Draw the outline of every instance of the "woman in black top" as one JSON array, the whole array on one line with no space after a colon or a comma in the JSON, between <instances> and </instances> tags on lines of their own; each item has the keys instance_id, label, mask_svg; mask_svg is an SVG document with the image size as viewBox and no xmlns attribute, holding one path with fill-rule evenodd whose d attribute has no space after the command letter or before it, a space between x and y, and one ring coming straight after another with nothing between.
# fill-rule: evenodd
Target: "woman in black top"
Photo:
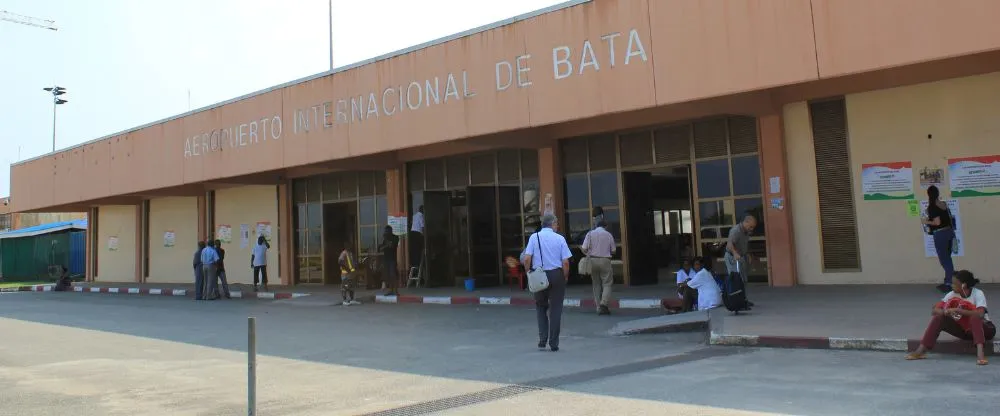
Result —
<instances>
[{"instance_id":1,"label":"woman in black top","mask_svg":"<svg viewBox=\"0 0 1000 416\"><path fill-rule=\"evenodd\" d=\"M386 284L388 291L384 294L387 296L399 296L398 288L399 282L397 268L397 250L399 243L399 237L394 234L391 226L387 225L384 230L380 247L383 258L383 278Z\"/></svg>"},{"instance_id":2,"label":"woman in black top","mask_svg":"<svg viewBox=\"0 0 1000 416\"><path fill-rule=\"evenodd\" d=\"M936 186L931 186L927 189L928 203L926 215L922 222L928 227L928 232L932 235L936 252L940 263L944 270L945 275L943 284L937 286L943 294L951 291L951 282L954 271L954 265L952 257L952 249L955 242L955 235L950 212L946 203L940 200L940 192Z\"/></svg>"}]
</instances>

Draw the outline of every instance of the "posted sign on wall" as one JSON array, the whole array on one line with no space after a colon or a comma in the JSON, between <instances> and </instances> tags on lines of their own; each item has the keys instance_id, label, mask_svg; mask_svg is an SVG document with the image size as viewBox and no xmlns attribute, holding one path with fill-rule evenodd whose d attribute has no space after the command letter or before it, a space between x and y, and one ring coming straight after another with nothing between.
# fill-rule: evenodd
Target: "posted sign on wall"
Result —
<instances>
[{"instance_id":1,"label":"posted sign on wall","mask_svg":"<svg viewBox=\"0 0 1000 416\"><path fill-rule=\"evenodd\" d=\"M908 161L904 162L873 163L862 165L862 184L864 200L905 200L914 199L912 163Z\"/></svg>"},{"instance_id":2,"label":"posted sign on wall","mask_svg":"<svg viewBox=\"0 0 1000 416\"><path fill-rule=\"evenodd\" d=\"M948 159L950 180L950 186L952 197L964 197L995 196L1000 195L1000 155L986 156Z\"/></svg>"}]
</instances>

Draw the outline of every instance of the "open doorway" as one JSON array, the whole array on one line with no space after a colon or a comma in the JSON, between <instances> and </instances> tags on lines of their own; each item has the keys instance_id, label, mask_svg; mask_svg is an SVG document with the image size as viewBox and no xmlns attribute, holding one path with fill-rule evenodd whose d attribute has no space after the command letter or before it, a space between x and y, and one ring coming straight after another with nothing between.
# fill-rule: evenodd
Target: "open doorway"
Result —
<instances>
[{"instance_id":1,"label":"open doorway","mask_svg":"<svg viewBox=\"0 0 1000 416\"><path fill-rule=\"evenodd\" d=\"M347 242L356 242L357 224L357 205L355 201L323 204L323 240L324 284L334 284L340 282L340 270L338 259ZM354 246L355 251L359 248Z\"/></svg>"},{"instance_id":2,"label":"open doorway","mask_svg":"<svg viewBox=\"0 0 1000 416\"><path fill-rule=\"evenodd\" d=\"M631 285L656 284L662 282L673 282L673 272L679 268L684 259L692 258L696 253L695 244L693 205L689 165L622 172L622 189L626 199L628 260Z\"/></svg>"}]
</instances>

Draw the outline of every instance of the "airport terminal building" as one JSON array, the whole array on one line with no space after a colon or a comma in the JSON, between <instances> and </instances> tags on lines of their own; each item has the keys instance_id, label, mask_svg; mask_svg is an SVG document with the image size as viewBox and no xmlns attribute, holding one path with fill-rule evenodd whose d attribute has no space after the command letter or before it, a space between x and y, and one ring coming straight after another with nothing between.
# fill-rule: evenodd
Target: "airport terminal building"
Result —
<instances>
[{"instance_id":1,"label":"airport terminal building","mask_svg":"<svg viewBox=\"0 0 1000 416\"><path fill-rule=\"evenodd\" d=\"M993 260L1000 207L1000 43L1000 1L887 0L716 1L704 0L597 0L571 2L371 60L274 87L13 165L10 205L17 212L88 212L86 278L107 282L189 283L191 257L199 239L220 238L228 251L230 282L251 283L251 269L238 266L261 233L271 239L270 276L284 284L331 284L340 280L336 259L345 241L351 241L360 255L375 254L383 227L424 207L428 278L431 286L452 286L471 275L481 287L507 284L503 257L519 253L547 207L555 212L575 254L597 206L601 207L620 248L614 257L616 280L631 286L673 281L669 273L683 258L709 253L745 213L760 218L751 242L752 278L775 285L939 282L942 274L917 218L926 185L937 185L956 210L960 243L956 266L977 271L984 282L1000 282Z\"/></svg>"}]
</instances>

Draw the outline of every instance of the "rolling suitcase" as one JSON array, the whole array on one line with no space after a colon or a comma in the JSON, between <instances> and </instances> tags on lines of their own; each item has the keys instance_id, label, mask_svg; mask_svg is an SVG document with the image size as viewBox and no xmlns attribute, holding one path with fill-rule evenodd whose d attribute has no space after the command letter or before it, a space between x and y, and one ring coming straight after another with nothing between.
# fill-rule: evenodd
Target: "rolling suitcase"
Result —
<instances>
[{"instance_id":1,"label":"rolling suitcase","mask_svg":"<svg viewBox=\"0 0 1000 416\"><path fill-rule=\"evenodd\" d=\"M730 273L726 276L723 291L723 302L727 310L734 312L734 314L739 314L740 311L744 311L749 309L745 290L745 283L742 278L741 274L739 270L740 262L736 260L736 271Z\"/></svg>"}]
</instances>

